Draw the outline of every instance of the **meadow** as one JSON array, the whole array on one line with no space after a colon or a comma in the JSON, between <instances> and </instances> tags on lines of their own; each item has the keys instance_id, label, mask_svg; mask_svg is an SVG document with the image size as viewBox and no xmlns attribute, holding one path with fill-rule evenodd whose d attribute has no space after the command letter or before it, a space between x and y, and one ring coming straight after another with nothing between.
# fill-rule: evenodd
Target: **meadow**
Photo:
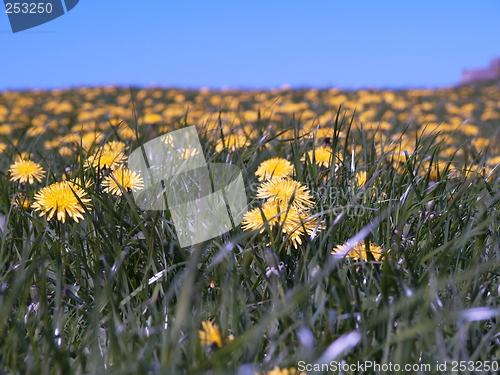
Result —
<instances>
[{"instance_id":1,"label":"meadow","mask_svg":"<svg viewBox=\"0 0 500 375\"><path fill-rule=\"evenodd\" d=\"M290 375L314 373L496 373L500 366L500 174L500 86L496 81L477 85L424 90L342 90L336 89L202 90L109 87L0 92L0 366L0 374L189 374ZM143 180L127 168L128 155L147 141L190 125L196 125L207 162L233 164L242 170L249 206L243 222L225 235L182 249L169 211L140 210L132 194L143 187ZM349 367L360 363L392 366L391 370Z\"/></svg>"}]
</instances>

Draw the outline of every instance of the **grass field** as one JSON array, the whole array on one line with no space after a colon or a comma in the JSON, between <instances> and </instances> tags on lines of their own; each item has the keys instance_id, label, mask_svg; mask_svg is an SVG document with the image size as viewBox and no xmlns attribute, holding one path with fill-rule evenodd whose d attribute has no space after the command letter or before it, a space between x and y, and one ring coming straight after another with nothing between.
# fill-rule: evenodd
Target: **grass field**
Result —
<instances>
[{"instance_id":1,"label":"grass field","mask_svg":"<svg viewBox=\"0 0 500 375\"><path fill-rule=\"evenodd\" d=\"M266 91L94 88L0 93L0 374L258 374L341 373L494 373L500 368L500 180L497 166L500 162L500 85L493 83L435 90L293 90L285 88ZM169 211L143 211L136 204L131 193L142 185L126 167L128 154L149 140L189 125L196 125L207 162L234 164L242 170L249 206L244 223L221 237L187 248L180 248ZM359 363L384 366L379 368L346 368Z\"/></svg>"}]
</instances>

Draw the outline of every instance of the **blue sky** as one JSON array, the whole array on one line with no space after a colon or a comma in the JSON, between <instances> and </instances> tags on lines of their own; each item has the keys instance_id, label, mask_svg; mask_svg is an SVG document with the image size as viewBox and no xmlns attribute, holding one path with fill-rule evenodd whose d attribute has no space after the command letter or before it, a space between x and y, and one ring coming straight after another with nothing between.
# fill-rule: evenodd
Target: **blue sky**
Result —
<instances>
[{"instance_id":1,"label":"blue sky","mask_svg":"<svg viewBox=\"0 0 500 375\"><path fill-rule=\"evenodd\" d=\"M391 88L451 86L458 82L462 69L486 67L492 58L500 56L500 0L363 0L345 1L323 0L296 1L266 0L192 0L186 1L154 0L80 0L79 4L64 16L32 29L13 34L3 9L0 15L0 45L1 51L0 90L12 89L53 88L105 85L171 86L193 88L204 87L267 88L290 84L294 87Z\"/></svg>"}]
</instances>

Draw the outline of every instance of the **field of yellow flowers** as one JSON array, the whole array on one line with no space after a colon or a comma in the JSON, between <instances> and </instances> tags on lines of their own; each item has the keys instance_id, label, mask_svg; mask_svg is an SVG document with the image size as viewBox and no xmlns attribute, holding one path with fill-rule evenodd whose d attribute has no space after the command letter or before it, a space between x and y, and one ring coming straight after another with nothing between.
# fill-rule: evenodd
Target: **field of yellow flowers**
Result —
<instances>
[{"instance_id":1,"label":"field of yellow flowers","mask_svg":"<svg viewBox=\"0 0 500 375\"><path fill-rule=\"evenodd\" d=\"M348 366L367 363L392 366L392 373L449 373L465 362L467 369L491 374L500 369L500 173L500 84L492 83L431 90L293 90L285 88L265 91L150 89L106 87L0 93L0 374L194 374L287 375L311 373L363 373ZM194 246L181 249L169 211L140 210L132 194L145 187L142 177L128 168L128 155L152 138L195 124L208 162L234 165L242 170L249 206L242 224L226 234Z\"/></svg>"}]
</instances>

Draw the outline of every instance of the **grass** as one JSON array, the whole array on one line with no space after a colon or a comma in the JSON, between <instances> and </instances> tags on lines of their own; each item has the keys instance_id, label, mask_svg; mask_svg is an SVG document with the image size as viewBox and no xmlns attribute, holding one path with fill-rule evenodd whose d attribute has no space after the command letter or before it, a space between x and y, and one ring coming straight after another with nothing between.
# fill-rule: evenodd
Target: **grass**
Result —
<instances>
[{"instance_id":1,"label":"grass","mask_svg":"<svg viewBox=\"0 0 500 375\"><path fill-rule=\"evenodd\" d=\"M264 374L275 367L300 369L302 364L355 363L369 361L379 364L432 364L432 369L412 373L450 373L456 361L500 361L499 207L500 185L493 157L500 155L494 131L500 124L500 90L493 85L442 90L352 92L303 90L276 92L200 92L176 90L128 90L112 88L0 94L0 129L4 145L0 191L0 374ZM241 168L251 209L263 203L255 197L259 183L254 173L262 161L275 157L287 158L295 167L293 178L307 186L316 203L310 214L319 218L324 226L295 249L288 237L267 224L263 233L235 228L227 235L181 250L169 212L139 210L130 191L116 197L103 192L101 181L109 171L84 168L84 160L110 140L124 140L130 152L159 134L196 123L208 162L233 164ZM31 200L40 189L66 176L93 182L84 189L93 202L82 221L59 222L13 204L13 197L19 193ZM42 183L22 184L10 180L9 165L20 151L27 151L48 171ZM332 249L349 242L345 252L356 242L374 243L386 252L380 261L369 253L367 261L331 256ZM220 329L222 345L202 345L199 335L203 321L213 321ZM302 157L320 143L332 147L331 167L319 166L314 157ZM230 147L229 134L243 135L242 146ZM368 172L365 184L355 180L360 171ZM270 273L274 255L283 266ZM328 136L320 135L316 118ZM453 129L449 126L455 118L462 120ZM405 140L412 146L397 149ZM488 145L474 143L486 138ZM90 143L83 136L93 133ZM163 115L152 118L155 109ZM430 132L433 123L442 124ZM475 128L463 129L472 122Z\"/></svg>"}]
</instances>

